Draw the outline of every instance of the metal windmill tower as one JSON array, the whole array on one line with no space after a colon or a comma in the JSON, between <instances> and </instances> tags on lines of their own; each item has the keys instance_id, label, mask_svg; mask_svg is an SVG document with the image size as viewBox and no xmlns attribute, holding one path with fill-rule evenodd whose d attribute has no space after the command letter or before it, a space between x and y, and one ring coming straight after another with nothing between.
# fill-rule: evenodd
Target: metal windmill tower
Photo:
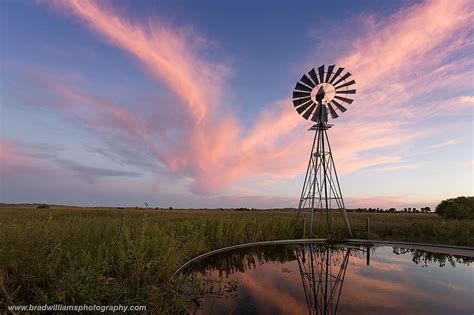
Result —
<instances>
[{"instance_id":1,"label":"metal windmill tower","mask_svg":"<svg viewBox=\"0 0 474 315\"><path fill-rule=\"evenodd\" d=\"M356 81L347 79L352 75L348 72L344 73L344 68L340 67L334 72L335 65L331 65L326 69L323 65L318 68L317 74L314 68L302 77L295 87L293 94L293 103L296 111L306 119L315 123L309 130L315 133L305 178L298 208L298 219L302 211L310 210L310 238L313 234L314 216L315 212L325 212L328 231L330 227L329 211L334 210L339 210L343 217L349 236L352 237L352 233L345 207L327 132L333 125L328 124L328 112L333 120L339 116L337 112L343 113L347 110L341 103L350 104L354 101L346 96L355 94L356 90L352 88Z\"/></svg>"}]
</instances>

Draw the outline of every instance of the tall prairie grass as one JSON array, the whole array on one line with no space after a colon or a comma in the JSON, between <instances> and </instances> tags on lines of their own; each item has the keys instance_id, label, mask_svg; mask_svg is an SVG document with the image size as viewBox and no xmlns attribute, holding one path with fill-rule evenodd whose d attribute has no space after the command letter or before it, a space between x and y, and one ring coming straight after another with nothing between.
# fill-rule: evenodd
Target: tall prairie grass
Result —
<instances>
[{"instance_id":1,"label":"tall prairie grass","mask_svg":"<svg viewBox=\"0 0 474 315\"><path fill-rule=\"evenodd\" d=\"M268 240L301 238L308 235L309 227L297 222L295 213L279 211L251 211L158 210L56 207L37 209L33 206L1 206L0 211L0 275L2 286L0 293L1 310L12 304L31 304L35 305L54 304L146 305L154 313L175 313L183 309L184 301L180 301L173 292L176 285L170 278L174 271L189 259L209 250L236 244ZM420 214L379 214L349 213L349 219L354 230L364 229L366 217L370 217L371 239L394 240L474 246L474 221L445 220L434 215ZM346 236L343 223L339 215L332 215L331 220L331 233L327 232L325 218L316 216L315 237L341 238ZM356 230L353 237L366 238L368 233Z\"/></svg>"}]
</instances>

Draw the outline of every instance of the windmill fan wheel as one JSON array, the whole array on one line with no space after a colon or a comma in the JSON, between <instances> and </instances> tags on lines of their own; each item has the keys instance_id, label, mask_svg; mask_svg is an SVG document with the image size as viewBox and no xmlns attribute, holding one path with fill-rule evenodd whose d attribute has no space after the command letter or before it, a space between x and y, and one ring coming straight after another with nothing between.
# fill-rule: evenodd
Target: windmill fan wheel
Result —
<instances>
[{"instance_id":1,"label":"windmill fan wheel","mask_svg":"<svg viewBox=\"0 0 474 315\"><path fill-rule=\"evenodd\" d=\"M344 105L350 105L354 101L350 97L356 93L356 88L354 90L355 80L350 79L352 73L344 72L344 68L340 67L335 71L336 65L330 65L326 70L324 64L318 68L317 73L314 68L302 76L299 82L297 82L293 93L293 104L297 112L306 119L318 123L328 123L328 112L332 119L338 118L340 113L344 113L347 109Z\"/></svg>"}]
</instances>

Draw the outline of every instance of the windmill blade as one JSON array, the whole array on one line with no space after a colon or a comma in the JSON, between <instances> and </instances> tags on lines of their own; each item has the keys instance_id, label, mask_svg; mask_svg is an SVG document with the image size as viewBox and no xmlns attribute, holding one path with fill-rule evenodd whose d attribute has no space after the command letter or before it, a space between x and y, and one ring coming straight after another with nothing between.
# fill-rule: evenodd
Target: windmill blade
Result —
<instances>
[{"instance_id":1,"label":"windmill blade","mask_svg":"<svg viewBox=\"0 0 474 315\"><path fill-rule=\"evenodd\" d=\"M342 87L346 87L352 85L356 83L355 80L353 80L351 81L346 83L339 86L335 87L336 90L342 88Z\"/></svg>"},{"instance_id":2,"label":"windmill blade","mask_svg":"<svg viewBox=\"0 0 474 315\"><path fill-rule=\"evenodd\" d=\"M331 65L328 67L328 71L324 82L327 83L328 83L329 80L335 66L336 65Z\"/></svg>"},{"instance_id":3,"label":"windmill blade","mask_svg":"<svg viewBox=\"0 0 474 315\"><path fill-rule=\"evenodd\" d=\"M316 107L316 104L312 103L314 104L312 105L311 106L303 115L304 118L307 119L308 119L313 112L315 107Z\"/></svg>"},{"instance_id":4,"label":"windmill blade","mask_svg":"<svg viewBox=\"0 0 474 315\"><path fill-rule=\"evenodd\" d=\"M295 87L296 90L306 91L311 92L312 90L313 89L309 87L298 82Z\"/></svg>"},{"instance_id":5,"label":"windmill blade","mask_svg":"<svg viewBox=\"0 0 474 315\"><path fill-rule=\"evenodd\" d=\"M351 73L347 72L347 73L343 75L340 79L336 81L333 85L336 86L341 82L346 80L350 75L351 77Z\"/></svg>"},{"instance_id":6,"label":"windmill blade","mask_svg":"<svg viewBox=\"0 0 474 315\"><path fill-rule=\"evenodd\" d=\"M325 66L324 64L318 68L319 75L320 81L322 84L324 81L324 70Z\"/></svg>"},{"instance_id":7,"label":"windmill blade","mask_svg":"<svg viewBox=\"0 0 474 315\"><path fill-rule=\"evenodd\" d=\"M330 102L335 105L338 110L342 112L345 112L347 109L339 103L333 100Z\"/></svg>"},{"instance_id":8,"label":"windmill blade","mask_svg":"<svg viewBox=\"0 0 474 315\"><path fill-rule=\"evenodd\" d=\"M350 104L354 101L351 99L346 98L339 96L338 97L337 95L333 97L335 98L342 101L347 103Z\"/></svg>"},{"instance_id":9,"label":"windmill blade","mask_svg":"<svg viewBox=\"0 0 474 315\"><path fill-rule=\"evenodd\" d=\"M356 92L355 88L354 90L346 90L336 91L336 94L355 94Z\"/></svg>"},{"instance_id":10,"label":"windmill blade","mask_svg":"<svg viewBox=\"0 0 474 315\"><path fill-rule=\"evenodd\" d=\"M293 92L293 96L294 100L296 98L306 97L310 96L310 93L309 92L305 92L295 91Z\"/></svg>"},{"instance_id":11,"label":"windmill blade","mask_svg":"<svg viewBox=\"0 0 474 315\"><path fill-rule=\"evenodd\" d=\"M331 80L329 82L331 85L337 77L341 74L344 69L343 67L339 67L337 71L335 73Z\"/></svg>"},{"instance_id":12,"label":"windmill blade","mask_svg":"<svg viewBox=\"0 0 474 315\"><path fill-rule=\"evenodd\" d=\"M293 100L294 107L296 107L312 99L311 98L309 95L308 97L306 97L298 99Z\"/></svg>"},{"instance_id":13,"label":"windmill blade","mask_svg":"<svg viewBox=\"0 0 474 315\"><path fill-rule=\"evenodd\" d=\"M300 81L309 86L312 88L316 87L315 86L315 84L305 75L303 75L301 79L300 80Z\"/></svg>"},{"instance_id":14,"label":"windmill blade","mask_svg":"<svg viewBox=\"0 0 474 315\"><path fill-rule=\"evenodd\" d=\"M314 67L309 73L310 77L311 77L315 84L316 85L320 84L319 83L319 80L318 80Z\"/></svg>"},{"instance_id":15,"label":"windmill blade","mask_svg":"<svg viewBox=\"0 0 474 315\"><path fill-rule=\"evenodd\" d=\"M338 115L334 109L331 104L328 104L329 109L330 113L332 119L335 119L339 117Z\"/></svg>"},{"instance_id":16,"label":"windmill blade","mask_svg":"<svg viewBox=\"0 0 474 315\"><path fill-rule=\"evenodd\" d=\"M297 108L296 109L299 114L302 114L309 106L313 104L313 105L315 104L311 101L308 101L308 102Z\"/></svg>"}]
</instances>

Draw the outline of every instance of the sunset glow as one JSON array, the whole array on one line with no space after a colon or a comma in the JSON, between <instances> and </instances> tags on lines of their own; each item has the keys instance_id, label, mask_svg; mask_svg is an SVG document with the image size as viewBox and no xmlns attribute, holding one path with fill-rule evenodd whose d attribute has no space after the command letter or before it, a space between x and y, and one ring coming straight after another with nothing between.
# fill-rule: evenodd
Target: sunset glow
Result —
<instances>
[{"instance_id":1,"label":"sunset glow","mask_svg":"<svg viewBox=\"0 0 474 315\"><path fill-rule=\"evenodd\" d=\"M231 5L215 1L185 2L75 1L5 1L1 3L1 74L0 203L38 202L60 204L112 206L140 206L147 202L154 207L248 207L269 208L296 207L303 182L312 138L311 123L301 118L293 109L291 95L295 82L313 66L335 64L348 68L357 80L357 95L346 113L334 121L329 136L347 207L435 207L442 199L473 194L473 133L474 83L473 32L474 6L472 1L359 1L350 5L343 1L324 1L312 10L304 9L311 2L253 4L249 2Z\"/></svg>"}]
</instances>

